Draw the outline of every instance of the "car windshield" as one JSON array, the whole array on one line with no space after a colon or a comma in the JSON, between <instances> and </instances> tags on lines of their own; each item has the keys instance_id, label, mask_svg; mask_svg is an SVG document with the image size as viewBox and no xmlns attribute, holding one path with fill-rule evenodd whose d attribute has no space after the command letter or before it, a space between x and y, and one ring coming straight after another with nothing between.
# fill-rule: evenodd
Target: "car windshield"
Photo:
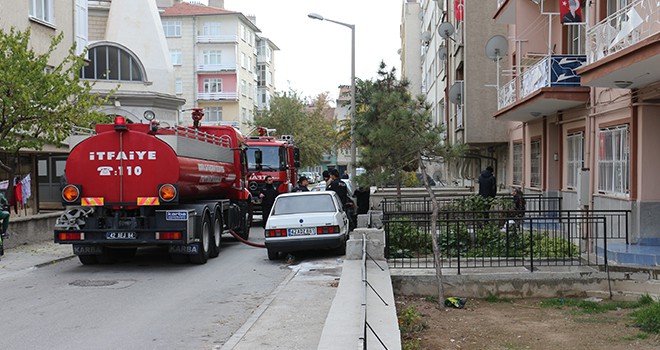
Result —
<instances>
[{"instance_id":1,"label":"car windshield","mask_svg":"<svg viewBox=\"0 0 660 350\"><path fill-rule=\"evenodd\" d=\"M303 213L330 212L335 212L336 210L334 202L331 196L327 195L307 195L305 196L293 196L277 198L272 214L273 215L281 215Z\"/></svg>"}]
</instances>

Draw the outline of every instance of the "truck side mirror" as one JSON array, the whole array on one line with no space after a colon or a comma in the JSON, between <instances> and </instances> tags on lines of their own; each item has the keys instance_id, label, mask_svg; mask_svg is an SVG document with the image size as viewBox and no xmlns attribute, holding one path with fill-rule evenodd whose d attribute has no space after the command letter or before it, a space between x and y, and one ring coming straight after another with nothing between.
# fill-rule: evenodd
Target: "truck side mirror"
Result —
<instances>
[{"instance_id":1,"label":"truck side mirror","mask_svg":"<svg viewBox=\"0 0 660 350\"><path fill-rule=\"evenodd\" d=\"M255 156L255 160L257 172L262 170L263 155L261 150L260 149L256 149L254 154Z\"/></svg>"}]
</instances>

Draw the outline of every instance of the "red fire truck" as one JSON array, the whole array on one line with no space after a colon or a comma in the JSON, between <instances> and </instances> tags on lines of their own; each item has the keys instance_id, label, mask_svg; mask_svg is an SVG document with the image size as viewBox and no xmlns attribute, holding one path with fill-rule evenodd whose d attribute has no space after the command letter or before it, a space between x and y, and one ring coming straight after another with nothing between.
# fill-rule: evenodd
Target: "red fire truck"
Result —
<instances>
[{"instance_id":1,"label":"red fire truck","mask_svg":"<svg viewBox=\"0 0 660 350\"><path fill-rule=\"evenodd\" d=\"M134 254L139 246L167 246L173 261L180 263L190 262L201 264L219 255L222 234L231 230L244 239L248 238L252 214L250 193L247 188L247 167L246 148L243 137L236 128L223 126L198 126L202 114L200 109L193 112L195 127L162 127L151 117L151 124L128 124L124 117L116 117L113 124L96 125L96 134L84 136L71 136L71 150L66 165L65 175L68 183L62 190L62 201L68 208L58 220L54 232L55 243L73 244L73 250L83 264L110 263L120 257Z\"/></svg>"},{"instance_id":2,"label":"red fire truck","mask_svg":"<svg viewBox=\"0 0 660 350\"><path fill-rule=\"evenodd\" d=\"M299 150L295 145L292 135L284 135L279 139L268 134L274 129L267 129L259 126L258 130L259 136L247 136L246 141L248 148L247 152L249 177L249 181L248 185L251 193L253 206L255 213L261 214L261 201L259 194L265 183L265 178L269 175L273 177L273 184L277 188L279 193L284 193L291 192L296 185L298 176L298 169L300 165L299 154ZM260 166L256 163L255 154L259 150L263 158Z\"/></svg>"}]
</instances>

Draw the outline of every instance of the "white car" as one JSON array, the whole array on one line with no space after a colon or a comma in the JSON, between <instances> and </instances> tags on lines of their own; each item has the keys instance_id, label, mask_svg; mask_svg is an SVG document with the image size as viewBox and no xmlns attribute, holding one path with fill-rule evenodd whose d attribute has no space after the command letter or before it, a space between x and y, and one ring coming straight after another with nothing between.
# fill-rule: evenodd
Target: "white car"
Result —
<instances>
[{"instance_id":1,"label":"white car","mask_svg":"<svg viewBox=\"0 0 660 350\"><path fill-rule=\"evenodd\" d=\"M349 233L349 223L347 215L343 209L337 194L331 191L312 191L281 194L276 198L265 227L265 243L268 253L268 259L277 260L280 252L285 253L304 250L329 249L335 249L339 255L345 254L347 241Z\"/></svg>"}]
</instances>

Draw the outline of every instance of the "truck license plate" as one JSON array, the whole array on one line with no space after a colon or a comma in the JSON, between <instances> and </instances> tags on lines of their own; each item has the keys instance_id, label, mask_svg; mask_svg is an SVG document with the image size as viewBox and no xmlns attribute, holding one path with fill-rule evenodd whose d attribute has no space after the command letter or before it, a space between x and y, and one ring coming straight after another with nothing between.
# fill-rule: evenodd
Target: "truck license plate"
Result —
<instances>
[{"instance_id":1,"label":"truck license plate","mask_svg":"<svg viewBox=\"0 0 660 350\"><path fill-rule=\"evenodd\" d=\"M106 239L110 240L127 239L133 240L137 238L137 236L136 232L107 232L106 235Z\"/></svg>"},{"instance_id":2,"label":"truck license plate","mask_svg":"<svg viewBox=\"0 0 660 350\"><path fill-rule=\"evenodd\" d=\"M314 228L291 228L287 231L288 236L298 236L311 235L315 235L316 233L316 229Z\"/></svg>"}]
</instances>

